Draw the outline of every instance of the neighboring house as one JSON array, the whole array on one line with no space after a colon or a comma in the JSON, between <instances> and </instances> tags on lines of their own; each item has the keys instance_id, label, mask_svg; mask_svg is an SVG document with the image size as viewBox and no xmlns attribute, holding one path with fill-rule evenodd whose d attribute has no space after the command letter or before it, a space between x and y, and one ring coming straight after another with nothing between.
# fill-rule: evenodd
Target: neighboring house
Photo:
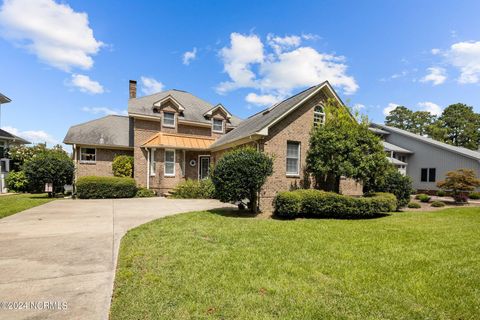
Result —
<instances>
[{"instance_id":1,"label":"neighboring house","mask_svg":"<svg viewBox=\"0 0 480 320\"><path fill-rule=\"evenodd\" d=\"M427 191L434 190L438 190L436 183L444 179L447 172L465 168L474 170L477 176L480 177L480 152L447 144L397 128L378 124L371 124L371 130L382 137L385 150L389 156L389 160L398 167L400 171L411 177L413 181L413 187L417 190L422 190Z\"/></svg>"},{"instance_id":2,"label":"neighboring house","mask_svg":"<svg viewBox=\"0 0 480 320\"><path fill-rule=\"evenodd\" d=\"M10 133L4 130L0 129L0 193L4 193L8 192L6 187L5 180L10 170L10 161L7 157L7 152L8 148L15 145L26 144L31 143L24 139ZM0 93L0 105L11 102L9 98Z\"/></svg>"},{"instance_id":3,"label":"neighboring house","mask_svg":"<svg viewBox=\"0 0 480 320\"><path fill-rule=\"evenodd\" d=\"M134 156L134 177L138 184L162 193L168 192L184 179L202 179L208 176L211 163L215 163L226 150L244 145L251 145L274 156L273 176L269 177L261 193L260 205L263 210L270 210L273 198L278 191L287 190L304 184L305 161L308 148L310 130L315 125L321 125L327 116L324 111L323 104L329 97L342 102L328 82L324 82L301 92L254 115L243 121L233 115L221 104L213 105L187 92L178 90L170 90L143 97L136 98L136 81L130 81L130 98L128 104L128 116L109 116L71 127L63 142L72 145L77 176L94 175L112 175L111 165L115 154L128 154ZM362 194L362 186L350 180L342 180L341 185L341 192L351 194Z\"/></svg>"}]
</instances>

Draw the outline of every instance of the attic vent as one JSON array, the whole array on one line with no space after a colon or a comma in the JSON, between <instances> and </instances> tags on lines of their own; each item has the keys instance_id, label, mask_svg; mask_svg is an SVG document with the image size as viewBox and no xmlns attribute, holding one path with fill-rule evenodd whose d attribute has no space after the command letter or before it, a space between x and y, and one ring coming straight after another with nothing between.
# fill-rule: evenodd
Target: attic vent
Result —
<instances>
[{"instance_id":1,"label":"attic vent","mask_svg":"<svg viewBox=\"0 0 480 320\"><path fill-rule=\"evenodd\" d=\"M264 115L269 113L271 111L268 109L266 110L262 113Z\"/></svg>"}]
</instances>

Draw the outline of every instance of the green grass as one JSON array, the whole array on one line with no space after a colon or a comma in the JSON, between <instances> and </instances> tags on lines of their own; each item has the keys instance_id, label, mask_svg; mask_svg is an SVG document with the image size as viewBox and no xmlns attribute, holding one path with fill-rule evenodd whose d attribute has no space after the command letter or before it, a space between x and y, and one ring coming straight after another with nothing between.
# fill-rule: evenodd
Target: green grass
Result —
<instances>
[{"instance_id":1,"label":"green grass","mask_svg":"<svg viewBox=\"0 0 480 320\"><path fill-rule=\"evenodd\" d=\"M0 219L5 217L19 212L54 200L53 198L48 198L46 194L17 194L11 195L0 196Z\"/></svg>"},{"instance_id":2,"label":"green grass","mask_svg":"<svg viewBox=\"0 0 480 320\"><path fill-rule=\"evenodd\" d=\"M289 221L228 217L209 212L195 212L160 219L131 230L122 240L110 319L344 319L478 319L480 312L480 208L464 208L429 212L396 213L382 218L366 220L301 220Z\"/></svg>"}]
</instances>

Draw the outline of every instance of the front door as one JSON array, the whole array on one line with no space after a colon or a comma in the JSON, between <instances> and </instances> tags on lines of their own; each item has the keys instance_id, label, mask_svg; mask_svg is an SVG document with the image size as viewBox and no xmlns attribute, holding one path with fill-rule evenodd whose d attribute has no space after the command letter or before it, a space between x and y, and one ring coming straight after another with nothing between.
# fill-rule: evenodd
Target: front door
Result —
<instances>
[{"instance_id":1,"label":"front door","mask_svg":"<svg viewBox=\"0 0 480 320\"><path fill-rule=\"evenodd\" d=\"M209 174L210 164L210 156L200 156L199 159L199 179L203 179L208 178Z\"/></svg>"}]
</instances>

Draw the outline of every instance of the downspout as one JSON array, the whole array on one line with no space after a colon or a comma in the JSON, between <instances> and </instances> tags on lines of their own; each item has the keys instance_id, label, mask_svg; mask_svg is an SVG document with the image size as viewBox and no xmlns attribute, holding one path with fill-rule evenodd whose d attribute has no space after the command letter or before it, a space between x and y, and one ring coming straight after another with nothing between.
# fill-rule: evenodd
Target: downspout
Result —
<instances>
[{"instance_id":1,"label":"downspout","mask_svg":"<svg viewBox=\"0 0 480 320\"><path fill-rule=\"evenodd\" d=\"M146 188L149 189L150 187L150 156L150 149L146 148L147 152L147 171L146 184Z\"/></svg>"},{"instance_id":2,"label":"downspout","mask_svg":"<svg viewBox=\"0 0 480 320\"><path fill-rule=\"evenodd\" d=\"M76 144L73 144L73 151L74 169L74 179L73 183L72 198L76 193L76 184L78 177L78 173L77 156L77 151Z\"/></svg>"}]
</instances>

